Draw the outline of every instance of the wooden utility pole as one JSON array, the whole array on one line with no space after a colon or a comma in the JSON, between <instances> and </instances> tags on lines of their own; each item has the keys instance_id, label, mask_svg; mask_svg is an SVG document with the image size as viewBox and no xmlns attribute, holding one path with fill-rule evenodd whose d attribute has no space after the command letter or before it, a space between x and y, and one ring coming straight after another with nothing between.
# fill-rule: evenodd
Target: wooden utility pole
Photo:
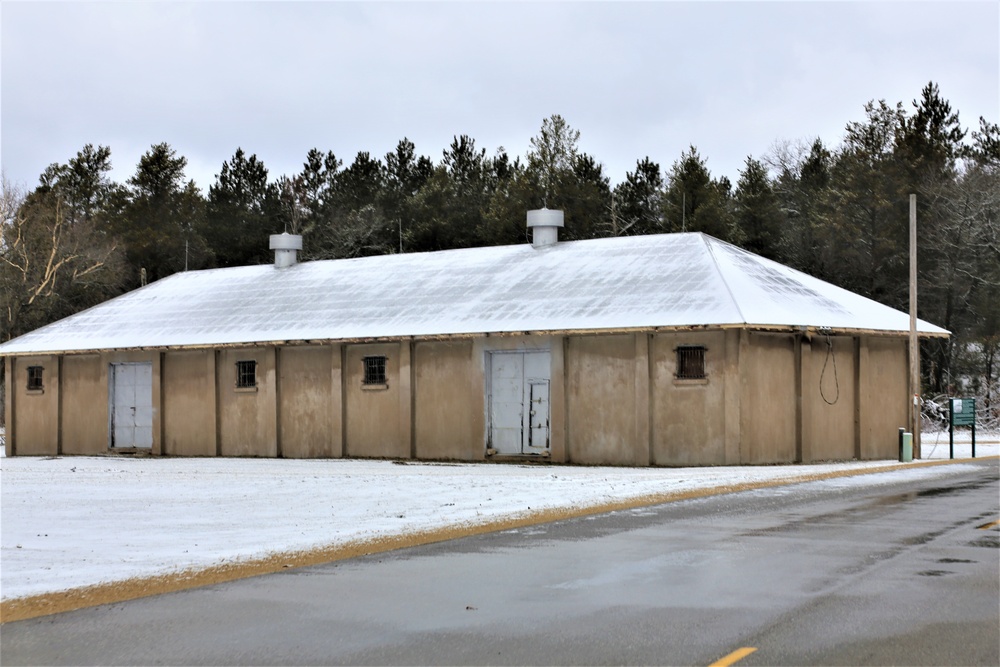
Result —
<instances>
[{"instance_id":1,"label":"wooden utility pole","mask_svg":"<svg viewBox=\"0 0 1000 667\"><path fill-rule=\"evenodd\" d=\"M909 338L910 404L910 428L912 435L913 459L921 459L920 419L921 415L920 403L919 344L917 329L917 244L916 221L916 194L909 194L909 255L910 265L909 288L910 324Z\"/></svg>"}]
</instances>

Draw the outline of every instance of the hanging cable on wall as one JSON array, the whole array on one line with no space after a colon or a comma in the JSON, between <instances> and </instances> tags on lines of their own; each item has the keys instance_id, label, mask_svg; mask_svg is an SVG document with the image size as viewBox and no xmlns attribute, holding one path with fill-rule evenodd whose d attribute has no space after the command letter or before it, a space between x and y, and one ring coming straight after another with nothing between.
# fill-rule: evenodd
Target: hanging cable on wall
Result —
<instances>
[{"instance_id":1,"label":"hanging cable on wall","mask_svg":"<svg viewBox=\"0 0 1000 667\"><path fill-rule=\"evenodd\" d=\"M839 380L837 372L836 360L833 348L832 340L830 334L826 333L827 354L823 366L819 382L820 393L823 400L829 405L835 405L839 400ZM836 390L836 394L832 401L828 399L825 393L823 383L827 367L832 358L833 364L833 370Z\"/></svg>"}]
</instances>

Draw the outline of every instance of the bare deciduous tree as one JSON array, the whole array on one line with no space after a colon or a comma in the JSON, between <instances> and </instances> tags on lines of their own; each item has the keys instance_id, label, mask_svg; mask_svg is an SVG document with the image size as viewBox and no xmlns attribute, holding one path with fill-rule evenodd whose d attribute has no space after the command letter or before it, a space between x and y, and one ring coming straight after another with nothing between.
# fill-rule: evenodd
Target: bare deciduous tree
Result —
<instances>
[{"instance_id":1,"label":"bare deciduous tree","mask_svg":"<svg viewBox=\"0 0 1000 667\"><path fill-rule=\"evenodd\" d=\"M115 292L120 281L121 255L116 241L109 240L88 221L70 222L59 190L40 191L27 195L4 176L2 182L2 229L0 235L0 339L7 340L33 328L108 298Z\"/></svg>"}]
</instances>

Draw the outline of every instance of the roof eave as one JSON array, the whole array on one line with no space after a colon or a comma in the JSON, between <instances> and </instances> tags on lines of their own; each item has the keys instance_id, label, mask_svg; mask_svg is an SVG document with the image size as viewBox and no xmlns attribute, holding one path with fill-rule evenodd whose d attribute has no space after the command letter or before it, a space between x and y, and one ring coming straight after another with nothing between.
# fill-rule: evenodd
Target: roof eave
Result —
<instances>
[{"instance_id":1,"label":"roof eave","mask_svg":"<svg viewBox=\"0 0 1000 667\"><path fill-rule=\"evenodd\" d=\"M724 323L719 324L648 326L590 329L560 329L449 333L340 338L302 339L289 339L204 343L185 345L163 345L47 350L31 350L11 352L0 350L0 357L20 357L138 352L244 348L253 347L287 347L317 345L378 343L405 341L444 341L494 337L607 335L645 333L673 333L677 332L743 330L765 333L799 334L809 338L824 335L860 335L886 337L905 337L909 335L909 331L840 327L826 327L772 324ZM918 331L919 338L948 338L951 332L943 331Z\"/></svg>"}]
</instances>

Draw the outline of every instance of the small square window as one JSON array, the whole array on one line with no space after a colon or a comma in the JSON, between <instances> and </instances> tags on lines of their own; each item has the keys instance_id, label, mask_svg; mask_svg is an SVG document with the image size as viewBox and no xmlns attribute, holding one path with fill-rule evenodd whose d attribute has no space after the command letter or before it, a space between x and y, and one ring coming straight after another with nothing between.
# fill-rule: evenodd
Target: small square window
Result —
<instances>
[{"instance_id":1,"label":"small square window","mask_svg":"<svg viewBox=\"0 0 1000 667\"><path fill-rule=\"evenodd\" d=\"M27 369L27 389L30 391L39 391L43 390L43 374L44 368L40 366L29 366Z\"/></svg>"},{"instance_id":2,"label":"small square window","mask_svg":"<svg viewBox=\"0 0 1000 667\"><path fill-rule=\"evenodd\" d=\"M236 362L236 388L255 388L257 385L256 370L257 361L253 360L242 360Z\"/></svg>"},{"instance_id":3,"label":"small square window","mask_svg":"<svg viewBox=\"0 0 1000 667\"><path fill-rule=\"evenodd\" d=\"M685 346L676 348L677 357L676 370L676 379L703 379L706 377L705 370L705 348L702 346Z\"/></svg>"},{"instance_id":4,"label":"small square window","mask_svg":"<svg viewBox=\"0 0 1000 667\"><path fill-rule=\"evenodd\" d=\"M386 370L386 356L367 356L363 358L364 366L364 370L363 385L387 385Z\"/></svg>"}]
</instances>

